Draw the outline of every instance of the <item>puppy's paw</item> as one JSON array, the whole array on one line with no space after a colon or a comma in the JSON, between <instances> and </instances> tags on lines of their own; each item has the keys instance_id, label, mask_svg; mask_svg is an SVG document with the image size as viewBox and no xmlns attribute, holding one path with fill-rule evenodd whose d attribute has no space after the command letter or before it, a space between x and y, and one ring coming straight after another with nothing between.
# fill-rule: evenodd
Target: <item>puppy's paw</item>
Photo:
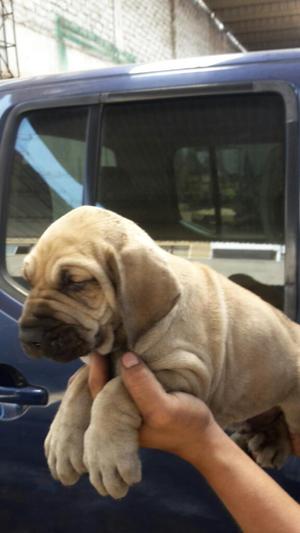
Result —
<instances>
[{"instance_id":1,"label":"puppy's paw","mask_svg":"<svg viewBox=\"0 0 300 533\"><path fill-rule=\"evenodd\" d=\"M245 423L241 425L238 432L232 435L233 440L243 449L251 455L259 465L265 468L281 468L287 459L291 452L291 445L287 425L283 413L279 411L274 410L249 420Z\"/></svg>"},{"instance_id":2,"label":"puppy's paw","mask_svg":"<svg viewBox=\"0 0 300 533\"><path fill-rule=\"evenodd\" d=\"M115 499L119 499L125 496L131 486L137 483L141 480L141 464L138 455L138 444L136 432L130 432L114 431L113 436L107 433L92 425L91 424L85 434L84 441L84 462L89 473L90 482L101 495L105 496L109 495Z\"/></svg>"},{"instance_id":3,"label":"puppy's paw","mask_svg":"<svg viewBox=\"0 0 300 533\"><path fill-rule=\"evenodd\" d=\"M274 468L278 469L282 467L287 459L291 452L291 445L287 435L286 438L282 435L277 435L276 439L268 433L256 433L248 442L248 447L251 454L257 463L264 468Z\"/></svg>"},{"instance_id":4,"label":"puppy's paw","mask_svg":"<svg viewBox=\"0 0 300 533\"><path fill-rule=\"evenodd\" d=\"M45 452L49 468L54 479L58 480L65 485L72 485L76 483L80 477L86 470L83 460L83 443L85 428L69 421L69 417L59 410L50 428L44 444Z\"/></svg>"},{"instance_id":5,"label":"puppy's paw","mask_svg":"<svg viewBox=\"0 0 300 533\"><path fill-rule=\"evenodd\" d=\"M241 431L237 431L231 432L230 430L230 437L244 452L248 454L250 453L248 445L249 439L248 435L247 435Z\"/></svg>"}]
</instances>

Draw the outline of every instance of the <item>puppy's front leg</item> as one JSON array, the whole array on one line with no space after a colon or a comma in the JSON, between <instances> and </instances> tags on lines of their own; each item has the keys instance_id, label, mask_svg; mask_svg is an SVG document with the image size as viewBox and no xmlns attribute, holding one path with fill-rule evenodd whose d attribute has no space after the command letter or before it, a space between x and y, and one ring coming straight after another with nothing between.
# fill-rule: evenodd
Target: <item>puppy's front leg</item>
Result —
<instances>
[{"instance_id":1,"label":"puppy's front leg","mask_svg":"<svg viewBox=\"0 0 300 533\"><path fill-rule=\"evenodd\" d=\"M141 480L141 465L138 455L138 430L141 425L141 417L123 384L120 377L116 377L106 384L95 399L92 407L91 422L84 439L84 461L89 473L91 483L102 496L109 495L115 498L120 498L126 495L130 486ZM149 365L159 380L167 391L181 391L188 392L206 400L209 386L209 376L205 365L193 354L177 352L166 357L161 361L157 361Z\"/></svg>"},{"instance_id":2,"label":"puppy's front leg","mask_svg":"<svg viewBox=\"0 0 300 533\"><path fill-rule=\"evenodd\" d=\"M141 424L141 418L137 409L123 385L120 377L116 377L105 385L94 401L92 408L90 425L84 437L84 462L89 472L90 481L99 493L104 496L109 495L117 499L126 495L130 486L141 480L141 465L138 455L138 429Z\"/></svg>"},{"instance_id":3,"label":"puppy's front leg","mask_svg":"<svg viewBox=\"0 0 300 533\"><path fill-rule=\"evenodd\" d=\"M85 432L90 420L90 413L92 401L88 386L88 366L82 366L68 387L62 400L61 405L52 423L48 434L45 441L45 451L50 471L54 478L61 481L65 485L71 485L77 482L79 478L86 470L83 461L83 440Z\"/></svg>"}]
</instances>

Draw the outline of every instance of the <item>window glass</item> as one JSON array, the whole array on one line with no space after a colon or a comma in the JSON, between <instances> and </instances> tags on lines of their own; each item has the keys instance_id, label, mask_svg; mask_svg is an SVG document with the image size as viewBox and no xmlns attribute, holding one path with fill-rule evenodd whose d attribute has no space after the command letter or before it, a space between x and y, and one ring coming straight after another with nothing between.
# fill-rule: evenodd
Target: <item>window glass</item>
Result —
<instances>
[{"instance_id":1,"label":"window glass","mask_svg":"<svg viewBox=\"0 0 300 533\"><path fill-rule=\"evenodd\" d=\"M33 111L23 116L20 122L16 137L10 186L7 227L6 256L8 273L20 281L20 269L24 256L41 235L48 225L71 209L80 206L82 201L86 156L86 138L88 110L81 107Z\"/></svg>"},{"instance_id":2,"label":"window glass","mask_svg":"<svg viewBox=\"0 0 300 533\"><path fill-rule=\"evenodd\" d=\"M194 97L111 104L105 107L102 126L102 143L114 156L114 165L109 164L107 157L101 157L97 189L97 203L134 220L165 248L196 261L204 262L257 292L272 292L275 304L282 308L284 275L284 134L284 104L280 96L271 93Z\"/></svg>"},{"instance_id":3,"label":"window glass","mask_svg":"<svg viewBox=\"0 0 300 533\"><path fill-rule=\"evenodd\" d=\"M116 157L113 151L110 149L104 146L102 146L101 149L101 157L102 165L106 167L116 167L117 165Z\"/></svg>"}]
</instances>

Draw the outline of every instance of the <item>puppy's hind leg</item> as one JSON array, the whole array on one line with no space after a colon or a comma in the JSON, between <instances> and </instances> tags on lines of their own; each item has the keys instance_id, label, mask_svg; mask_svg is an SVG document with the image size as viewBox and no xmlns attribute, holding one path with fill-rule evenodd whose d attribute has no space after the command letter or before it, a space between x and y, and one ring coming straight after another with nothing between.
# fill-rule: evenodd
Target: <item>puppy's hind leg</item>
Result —
<instances>
[{"instance_id":1,"label":"puppy's hind leg","mask_svg":"<svg viewBox=\"0 0 300 533\"><path fill-rule=\"evenodd\" d=\"M300 389L290 397L281 406L285 416L289 432L291 436L296 435L300 435Z\"/></svg>"},{"instance_id":2,"label":"puppy's hind leg","mask_svg":"<svg viewBox=\"0 0 300 533\"><path fill-rule=\"evenodd\" d=\"M248 446L251 453L255 458L258 464L264 467L269 467L278 468L282 467L288 457L292 452L292 443L291 434L300 435L300 366L296 364L293 368L290 377L293 384L290 392L286 399L278 404L281 411L267 428L262 432L258 431L256 435L248 441Z\"/></svg>"},{"instance_id":3,"label":"puppy's hind leg","mask_svg":"<svg viewBox=\"0 0 300 533\"><path fill-rule=\"evenodd\" d=\"M236 432L231 435L231 438L262 467L280 468L284 463L290 453L291 449L288 430L284 415L280 408L276 407L268 411L246 421L238 425Z\"/></svg>"},{"instance_id":4,"label":"puppy's hind leg","mask_svg":"<svg viewBox=\"0 0 300 533\"><path fill-rule=\"evenodd\" d=\"M295 435L300 435L300 353L297 362L297 366L294 373L295 379L296 382L289 395L280 405L281 408L284 413L290 434Z\"/></svg>"}]
</instances>

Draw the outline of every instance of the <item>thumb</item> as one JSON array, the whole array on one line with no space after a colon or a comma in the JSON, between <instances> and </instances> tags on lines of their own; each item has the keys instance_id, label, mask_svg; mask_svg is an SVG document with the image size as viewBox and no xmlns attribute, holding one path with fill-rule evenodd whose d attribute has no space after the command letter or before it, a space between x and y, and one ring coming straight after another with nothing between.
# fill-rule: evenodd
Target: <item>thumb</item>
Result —
<instances>
[{"instance_id":1,"label":"thumb","mask_svg":"<svg viewBox=\"0 0 300 533\"><path fill-rule=\"evenodd\" d=\"M122 357L121 373L122 379L130 395L138 408L144 419L151 418L152 416L157 410L162 408L162 406L166 401L167 396L163 388L149 369L133 352L127 352Z\"/></svg>"}]
</instances>

